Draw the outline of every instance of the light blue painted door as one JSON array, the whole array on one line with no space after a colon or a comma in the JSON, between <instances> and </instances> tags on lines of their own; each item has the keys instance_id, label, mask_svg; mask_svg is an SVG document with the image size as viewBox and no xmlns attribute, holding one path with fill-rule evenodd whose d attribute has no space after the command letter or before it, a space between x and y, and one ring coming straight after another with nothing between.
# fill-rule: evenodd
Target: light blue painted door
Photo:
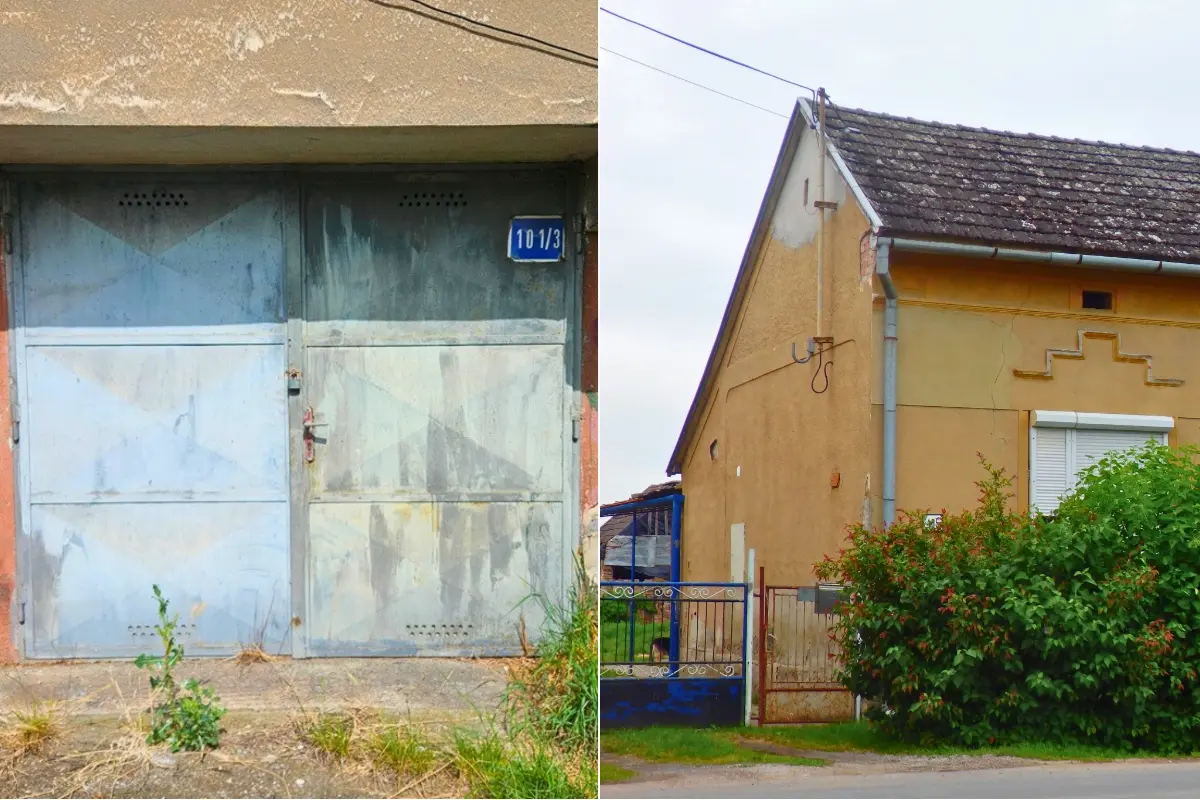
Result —
<instances>
[{"instance_id":1,"label":"light blue painted door","mask_svg":"<svg viewBox=\"0 0 1200 800\"><path fill-rule=\"evenodd\" d=\"M26 183L21 189L20 265L16 305L19 406L23 429L20 456L23 579L26 602L26 655L35 658L118 657L153 650L156 615L150 585L159 583L182 616L185 647L194 653L223 654L260 639L270 650L290 650L288 454L282 193L274 188L178 178L155 180L143 175Z\"/></svg>"},{"instance_id":2,"label":"light blue painted door","mask_svg":"<svg viewBox=\"0 0 1200 800\"><path fill-rule=\"evenodd\" d=\"M575 456L569 416L573 368L568 348L575 284L572 251L558 263L520 264L507 259L509 219L526 214L563 214L566 200L562 183L543 176L481 175L380 185L322 184L308 192L305 205L305 393L317 424L308 471L306 611L302 628L312 655L500 655L521 653L522 620L529 640L535 640L544 618L534 595L561 602L573 547L571 508L578 505L577 483L567 479Z\"/></svg>"}]
</instances>

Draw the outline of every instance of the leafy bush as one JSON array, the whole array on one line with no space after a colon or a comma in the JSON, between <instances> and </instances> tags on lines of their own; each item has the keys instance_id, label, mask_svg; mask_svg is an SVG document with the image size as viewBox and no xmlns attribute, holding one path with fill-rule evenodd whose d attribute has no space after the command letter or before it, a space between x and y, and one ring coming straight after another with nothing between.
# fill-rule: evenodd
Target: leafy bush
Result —
<instances>
[{"instance_id":1,"label":"leafy bush","mask_svg":"<svg viewBox=\"0 0 1200 800\"><path fill-rule=\"evenodd\" d=\"M151 670L150 686L158 699L152 709L151 730L147 737L148 744L168 744L173 752L184 750L200 750L217 747L221 731L220 721L227 711L219 704L219 699L211 688L201 687L196 680L186 680L180 688L173 670L184 658L183 647L176 641L175 634L179 615L169 616L169 602L156 584L152 591L158 605L159 623L155 628L163 647L163 656L140 654L135 661L137 668Z\"/></svg>"},{"instance_id":2,"label":"leafy bush","mask_svg":"<svg viewBox=\"0 0 1200 800\"><path fill-rule=\"evenodd\" d=\"M907 515L885 530L851 529L848 548L817 567L822 579L838 578L853 586L834 632L845 656L840 678L849 689L882 702L871 714L884 731L901 739L967 745L1044 741L1192 753L1200 744L1200 470L1195 449L1152 446L1102 459L1081 477L1076 492L1063 501L1054 519L1032 520L1008 511L1010 477L981 459L989 477L982 481L979 508L957 515L944 515L940 527L926 528L921 515Z\"/></svg>"},{"instance_id":3,"label":"leafy bush","mask_svg":"<svg viewBox=\"0 0 1200 800\"><path fill-rule=\"evenodd\" d=\"M628 622L631 610L630 605L634 606L634 611L641 615L653 615L656 611L656 602L652 599L645 599L603 598L600 603L601 607L601 622L606 623L613 623Z\"/></svg>"}]
</instances>

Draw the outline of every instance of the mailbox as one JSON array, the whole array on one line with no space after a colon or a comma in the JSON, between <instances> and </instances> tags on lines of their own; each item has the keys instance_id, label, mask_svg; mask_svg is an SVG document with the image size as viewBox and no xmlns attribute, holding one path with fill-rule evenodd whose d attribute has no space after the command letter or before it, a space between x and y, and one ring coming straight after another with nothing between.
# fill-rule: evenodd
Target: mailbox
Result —
<instances>
[{"instance_id":1,"label":"mailbox","mask_svg":"<svg viewBox=\"0 0 1200 800\"><path fill-rule=\"evenodd\" d=\"M815 609L817 614L832 614L837 612L837 608L844 599L845 589L841 584L825 583L817 585Z\"/></svg>"}]
</instances>

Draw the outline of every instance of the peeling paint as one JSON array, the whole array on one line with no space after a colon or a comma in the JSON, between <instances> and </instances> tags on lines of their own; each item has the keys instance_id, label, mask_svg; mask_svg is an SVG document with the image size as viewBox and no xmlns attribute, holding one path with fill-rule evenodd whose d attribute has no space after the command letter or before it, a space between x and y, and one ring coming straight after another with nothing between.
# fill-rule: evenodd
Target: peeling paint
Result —
<instances>
[{"instance_id":1,"label":"peeling paint","mask_svg":"<svg viewBox=\"0 0 1200 800\"><path fill-rule=\"evenodd\" d=\"M318 100L331 110L336 111L336 108L324 91L289 89L282 89L272 87L272 92L278 95L299 97L309 99Z\"/></svg>"}]
</instances>

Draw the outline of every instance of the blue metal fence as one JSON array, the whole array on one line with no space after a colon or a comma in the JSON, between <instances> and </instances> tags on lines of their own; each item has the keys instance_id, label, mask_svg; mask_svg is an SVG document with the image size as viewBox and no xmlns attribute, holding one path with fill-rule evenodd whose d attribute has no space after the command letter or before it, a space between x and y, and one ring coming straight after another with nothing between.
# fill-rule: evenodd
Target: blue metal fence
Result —
<instances>
[{"instance_id":1,"label":"blue metal fence","mask_svg":"<svg viewBox=\"0 0 1200 800\"><path fill-rule=\"evenodd\" d=\"M600 644L601 722L603 728L658 726L676 724L693 726L738 725L744 721L748 669L746 641L749 591L745 583L606 581L601 583L600 600L601 638Z\"/></svg>"}]
</instances>

